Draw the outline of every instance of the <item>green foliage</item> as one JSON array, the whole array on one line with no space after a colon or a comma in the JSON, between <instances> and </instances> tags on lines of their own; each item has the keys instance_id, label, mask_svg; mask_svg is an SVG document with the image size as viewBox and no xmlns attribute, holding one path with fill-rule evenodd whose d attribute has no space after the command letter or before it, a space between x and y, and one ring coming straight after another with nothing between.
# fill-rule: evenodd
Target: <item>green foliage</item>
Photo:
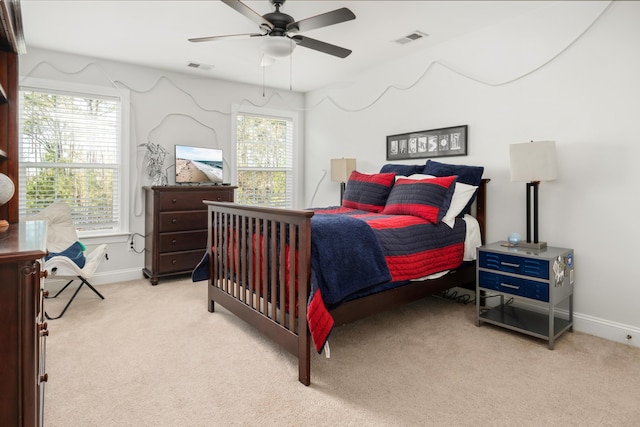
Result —
<instances>
[{"instance_id":1,"label":"green foliage","mask_svg":"<svg viewBox=\"0 0 640 427\"><path fill-rule=\"evenodd\" d=\"M56 200L63 200L71 206L77 228L102 228L104 224L112 224L116 217L117 175L115 133L117 129L115 120L117 105L114 101L31 91L22 91L21 136L21 163L25 164L26 214L39 211ZM93 132L84 132L89 127Z\"/></svg>"},{"instance_id":2,"label":"green foliage","mask_svg":"<svg viewBox=\"0 0 640 427\"><path fill-rule=\"evenodd\" d=\"M292 145L291 140L292 124L286 120L242 115L238 115L237 124L237 149L238 187L236 198L239 203L267 206L286 207L291 207L291 201L287 199L288 189L292 168Z\"/></svg>"}]
</instances>

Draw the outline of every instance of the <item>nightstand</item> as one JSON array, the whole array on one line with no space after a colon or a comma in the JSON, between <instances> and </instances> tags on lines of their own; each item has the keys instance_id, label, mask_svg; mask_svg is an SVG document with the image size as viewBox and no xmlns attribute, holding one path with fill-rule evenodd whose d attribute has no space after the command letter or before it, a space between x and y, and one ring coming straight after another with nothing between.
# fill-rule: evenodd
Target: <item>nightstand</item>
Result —
<instances>
[{"instance_id":1,"label":"nightstand","mask_svg":"<svg viewBox=\"0 0 640 427\"><path fill-rule=\"evenodd\" d=\"M564 248L548 247L541 249L534 249L509 246L507 242L497 242L477 248L476 287L476 325L480 326L482 322L496 325L546 340L550 349L554 349L554 342L564 331L573 331L573 301L574 273L573 250ZM500 303L491 305L493 298L497 298ZM558 306L568 303L568 309L562 309Z\"/></svg>"}]
</instances>

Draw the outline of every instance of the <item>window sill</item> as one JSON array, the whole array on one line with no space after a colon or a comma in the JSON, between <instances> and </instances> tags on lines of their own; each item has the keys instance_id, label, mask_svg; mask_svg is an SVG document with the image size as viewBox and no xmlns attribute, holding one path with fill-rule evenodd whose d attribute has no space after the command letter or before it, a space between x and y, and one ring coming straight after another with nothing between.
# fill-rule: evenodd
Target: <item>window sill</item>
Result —
<instances>
[{"instance_id":1,"label":"window sill","mask_svg":"<svg viewBox=\"0 0 640 427\"><path fill-rule=\"evenodd\" d=\"M102 234L85 234L79 233L78 239L85 244L90 245L96 245L106 243L106 244L119 243L125 243L129 240L130 233L124 233Z\"/></svg>"}]
</instances>

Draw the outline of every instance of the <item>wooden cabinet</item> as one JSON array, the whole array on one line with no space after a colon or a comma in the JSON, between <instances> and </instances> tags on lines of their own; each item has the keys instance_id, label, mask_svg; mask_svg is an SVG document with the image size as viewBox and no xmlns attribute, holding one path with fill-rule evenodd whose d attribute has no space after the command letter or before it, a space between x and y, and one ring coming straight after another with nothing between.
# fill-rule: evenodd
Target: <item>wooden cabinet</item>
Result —
<instances>
[{"instance_id":1,"label":"wooden cabinet","mask_svg":"<svg viewBox=\"0 0 640 427\"><path fill-rule=\"evenodd\" d=\"M145 188L145 267L142 272L150 281L152 285L157 285L159 277L191 273L203 256L206 250L207 240L207 207L203 202L204 200L233 202L235 187L227 186L154 186Z\"/></svg>"},{"instance_id":2,"label":"wooden cabinet","mask_svg":"<svg viewBox=\"0 0 640 427\"><path fill-rule=\"evenodd\" d=\"M19 0L0 0L0 172L8 176L18 188L18 111L19 107L18 100L18 55L26 52L22 28L20 5ZM17 194L5 205L0 206L0 219L7 220L11 223L18 223L18 199Z\"/></svg>"},{"instance_id":3,"label":"wooden cabinet","mask_svg":"<svg viewBox=\"0 0 640 427\"><path fill-rule=\"evenodd\" d=\"M11 224L7 231L0 233L0 407L0 425L25 427L41 426L44 403L44 385L47 379L44 363L45 340L48 333L47 324L44 320L42 278L40 261L46 254L46 221L23 221L16 224Z\"/></svg>"}]
</instances>

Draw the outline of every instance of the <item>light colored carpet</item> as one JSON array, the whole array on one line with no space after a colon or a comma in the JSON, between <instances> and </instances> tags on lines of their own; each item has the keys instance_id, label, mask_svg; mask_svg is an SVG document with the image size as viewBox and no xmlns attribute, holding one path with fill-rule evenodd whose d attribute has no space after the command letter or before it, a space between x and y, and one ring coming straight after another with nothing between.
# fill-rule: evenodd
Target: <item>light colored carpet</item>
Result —
<instances>
[{"instance_id":1,"label":"light colored carpet","mask_svg":"<svg viewBox=\"0 0 640 427\"><path fill-rule=\"evenodd\" d=\"M564 334L551 352L543 341L489 325L475 326L475 306L432 298L333 330L330 360L319 354L312 357L312 385L307 388L297 381L297 360L218 305L215 314L207 311L206 282L192 283L187 279L161 281L155 288L143 280L100 286L104 302L84 288L62 319L50 321L46 363L49 376L45 399L45 423L46 427L135 426L345 426L491 425L640 426L640 350L577 332ZM72 291L68 290L57 299L45 301L49 314L57 314Z\"/></svg>"}]
</instances>

